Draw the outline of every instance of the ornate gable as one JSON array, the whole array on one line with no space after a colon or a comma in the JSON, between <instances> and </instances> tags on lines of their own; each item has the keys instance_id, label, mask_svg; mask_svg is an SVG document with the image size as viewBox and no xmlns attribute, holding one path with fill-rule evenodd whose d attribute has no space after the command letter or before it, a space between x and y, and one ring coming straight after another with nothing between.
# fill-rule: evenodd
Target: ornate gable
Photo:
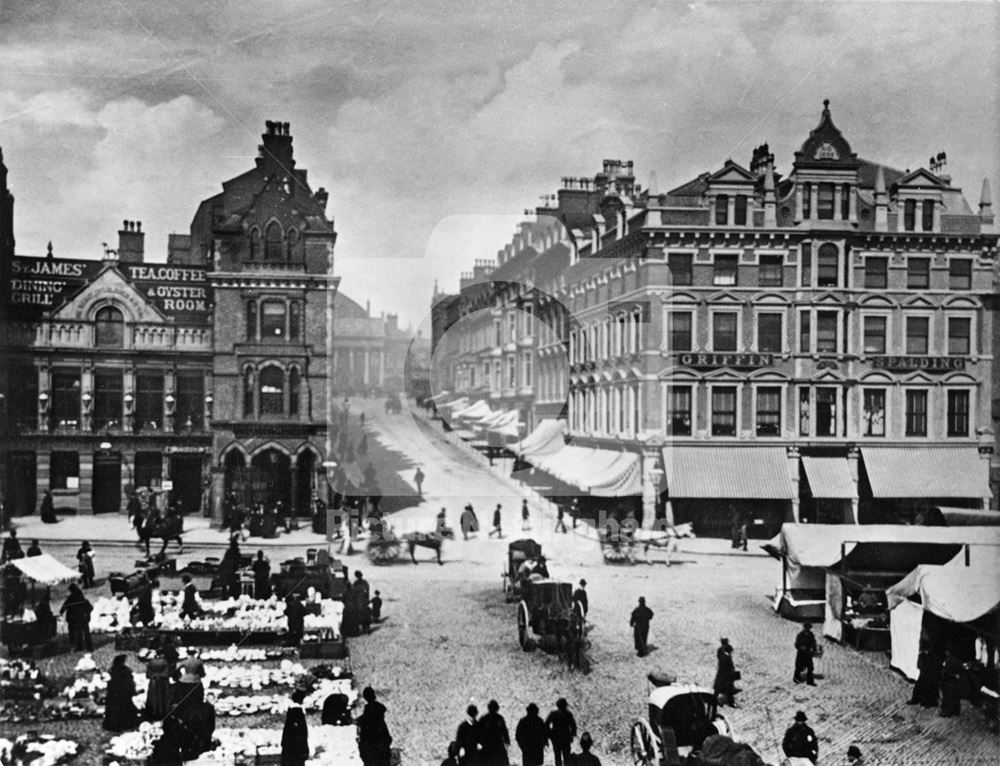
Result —
<instances>
[{"instance_id":1,"label":"ornate gable","mask_svg":"<svg viewBox=\"0 0 1000 766\"><path fill-rule=\"evenodd\" d=\"M165 323L167 319L143 294L126 280L113 264L109 264L91 281L80 289L76 294L69 296L63 305L54 312L53 319L91 321L99 308L112 305L121 310L126 322L149 323Z\"/></svg>"},{"instance_id":2,"label":"ornate gable","mask_svg":"<svg viewBox=\"0 0 1000 766\"><path fill-rule=\"evenodd\" d=\"M941 189L947 186L940 178L924 168L920 168L909 173L898 180L895 185L896 188L908 187L909 188L922 188Z\"/></svg>"},{"instance_id":3,"label":"ornate gable","mask_svg":"<svg viewBox=\"0 0 1000 766\"><path fill-rule=\"evenodd\" d=\"M807 165L822 167L858 167L857 156L832 120L827 99L823 101L824 107L819 125L810 132L809 136L795 155L795 166Z\"/></svg>"},{"instance_id":4,"label":"ornate gable","mask_svg":"<svg viewBox=\"0 0 1000 766\"><path fill-rule=\"evenodd\" d=\"M727 159L723 168L710 175L707 180L710 185L723 184L729 184L733 183L754 185L757 182L755 176L747 170L731 159Z\"/></svg>"}]
</instances>

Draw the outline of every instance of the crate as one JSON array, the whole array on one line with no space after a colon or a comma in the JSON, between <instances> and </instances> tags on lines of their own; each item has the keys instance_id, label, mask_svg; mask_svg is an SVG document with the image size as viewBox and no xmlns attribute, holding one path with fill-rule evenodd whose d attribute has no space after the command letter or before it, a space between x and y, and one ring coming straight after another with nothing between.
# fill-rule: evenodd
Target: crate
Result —
<instances>
[{"instance_id":1,"label":"crate","mask_svg":"<svg viewBox=\"0 0 1000 766\"><path fill-rule=\"evenodd\" d=\"M346 643L342 637L340 640L301 643L299 647L299 655L300 659L341 659L347 657L347 648Z\"/></svg>"}]
</instances>

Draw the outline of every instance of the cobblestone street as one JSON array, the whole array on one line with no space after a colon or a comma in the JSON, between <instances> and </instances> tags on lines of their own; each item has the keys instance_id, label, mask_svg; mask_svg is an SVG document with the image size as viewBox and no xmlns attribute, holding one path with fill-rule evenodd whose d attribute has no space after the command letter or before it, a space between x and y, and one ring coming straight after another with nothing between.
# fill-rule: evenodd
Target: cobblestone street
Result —
<instances>
[{"instance_id":1,"label":"cobblestone street","mask_svg":"<svg viewBox=\"0 0 1000 766\"><path fill-rule=\"evenodd\" d=\"M378 465L380 472L400 469L400 481L408 479L418 458L427 477L425 501L399 512L397 524L431 525L439 506L446 505L455 523L460 505L472 499L485 525L492 502L503 502L508 529L504 540L487 539L485 528L473 540L446 543L443 567L435 566L431 552L417 550L418 566L407 563L375 568L362 553L344 559L351 569L362 568L373 587L383 591L385 622L371 635L348 641L359 684L373 684L390 711L388 721L406 764L439 764L470 699L482 708L495 696L511 728L533 700L546 712L560 695L567 697L581 727L594 735L595 750L606 764L631 764L628 736L632 722L646 715L649 670L670 670L684 680L711 687L719 636L729 637L743 676L737 709L728 712L739 740L748 742L770 763L779 763L779 742L797 709L805 710L820 739L820 764L843 764L847 746L856 743L865 753L868 764L995 764L1000 753L997 737L988 732L980 712L965 705L960 719L939 719L934 711L906 705L911 685L889 668L886 655L828 643L817 670L824 676L815 688L792 684L793 640L799 626L777 616L769 600L780 578L780 564L752 545L749 553L733 552L725 540L685 539L673 564L614 566L603 563L597 543L582 533L553 534L554 519L545 504L534 500L531 536L542 543L553 577L573 582L586 577L590 596L588 672L568 672L557 657L538 651L527 653L518 648L514 606L504 602L500 578L508 542L521 536L515 512L520 489L490 472L484 461L406 416L387 418L370 406L366 414L384 452L398 462ZM652 653L642 660L634 656L628 617L640 594L655 612L650 638ZM132 548L99 546L99 575L134 558ZM97 721L59 724L54 734L86 730L85 740L102 740ZM302 553L296 536L293 546L281 539L263 544L272 560ZM52 542L42 546L66 561L76 547ZM75 655L45 663L69 673ZM98 653L99 664L106 668L113 653L109 646ZM213 534L221 545L221 533L204 530L204 546ZM258 725L279 726L281 721L262 718ZM124 518L114 520L113 529L125 529ZM302 543L318 539L303 530ZM258 540L250 540L245 550L257 549ZM65 530L83 520L67 520Z\"/></svg>"}]
</instances>

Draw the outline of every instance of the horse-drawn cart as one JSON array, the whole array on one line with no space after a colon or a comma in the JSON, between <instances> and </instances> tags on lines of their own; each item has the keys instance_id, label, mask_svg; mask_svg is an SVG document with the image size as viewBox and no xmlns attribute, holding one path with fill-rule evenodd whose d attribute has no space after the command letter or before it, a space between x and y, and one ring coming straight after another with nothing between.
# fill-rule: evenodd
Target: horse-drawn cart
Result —
<instances>
[{"instance_id":1,"label":"horse-drawn cart","mask_svg":"<svg viewBox=\"0 0 1000 766\"><path fill-rule=\"evenodd\" d=\"M558 653L565 658L569 667L578 667L581 662L585 631L585 620L580 603L573 600L573 587L571 583L545 579L529 579L521 583L520 592L522 597L518 605L517 618L518 640L523 651L530 651L539 645L545 651Z\"/></svg>"},{"instance_id":2,"label":"horse-drawn cart","mask_svg":"<svg viewBox=\"0 0 1000 766\"><path fill-rule=\"evenodd\" d=\"M541 545L532 539L521 539L511 542L508 546L507 560L502 575L503 588L506 602L511 603L519 599L521 595L521 585L530 575L534 571L541 569L540 575L547 576Z\"/></svg>"},{"instance_id":3,"label":"horse-drawn cart","mask_svg":"<svg viewBox=\"0 0 1000 766\"><path fill-rule=\"evenodd\" d=\"M381 527L375 526L367 547L367 553L373 564L380 565L393 563L399 561L404 545L408 550L412 563L418 564L414 554L416 547L429 548L435 552L437 563L442 564L441 553L443 542L446 536L438 532L429 533L419 532L412 532L397 536L391 527L383 524Z\"/></svg>"}]
</instances>

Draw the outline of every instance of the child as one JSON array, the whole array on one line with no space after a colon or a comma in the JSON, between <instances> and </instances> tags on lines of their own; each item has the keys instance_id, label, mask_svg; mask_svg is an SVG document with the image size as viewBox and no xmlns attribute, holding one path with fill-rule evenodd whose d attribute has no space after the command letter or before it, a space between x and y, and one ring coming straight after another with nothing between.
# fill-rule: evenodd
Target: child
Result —
<instances>
[{"instance_id":1,"label":"child","mask_svg":"<svg viewBox=\"0 0 1000 766\"><path fill-rule=\"evenodd\" d=\"M374 593L374 597L370 600L371 618L372 622L381 622L381 616L382 600L380 597L380 591L376 590Z\"/></svg>"}]
</instances>

